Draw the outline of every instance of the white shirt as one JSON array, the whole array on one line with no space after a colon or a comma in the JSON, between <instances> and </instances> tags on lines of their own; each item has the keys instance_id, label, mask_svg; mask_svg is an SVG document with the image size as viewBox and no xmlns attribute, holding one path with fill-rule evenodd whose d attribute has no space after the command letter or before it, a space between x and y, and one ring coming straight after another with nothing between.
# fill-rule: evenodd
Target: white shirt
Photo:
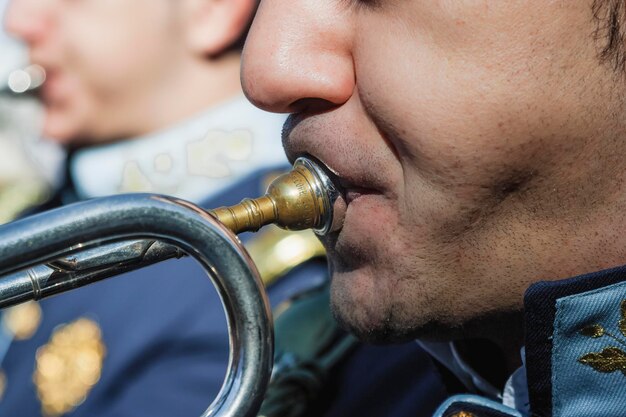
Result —
<instances>
[{"instance_id":1,"label":"white shirt","mask_svg":"<svg viewBox=\"0 0 626 417\"><path fill-rule=\"evenodd\" d=\"M208 110L171 128L129 140L78 150L71 160L70 170L79 198L97 197L127 192L151 192L171 195L197 203L231 186L236 182L260 169L287 164L280 138L284 116L267 113L252 106L242 95L235 99Z\"/></svg>"}]
</instances>

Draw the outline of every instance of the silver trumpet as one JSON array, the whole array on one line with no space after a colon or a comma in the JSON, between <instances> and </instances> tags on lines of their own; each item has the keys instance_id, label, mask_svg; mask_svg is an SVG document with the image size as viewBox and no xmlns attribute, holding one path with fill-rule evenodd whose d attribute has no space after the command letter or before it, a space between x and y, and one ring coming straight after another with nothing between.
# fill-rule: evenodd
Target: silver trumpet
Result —
<instances>
[{"instance_id":1,"label":"silver trumpet","mask_svg":"<svg viewBox=\"0 0 626 417\"><path fill-rule=\"evenodd\" d=\"M290 230L314 229L318 234L326 234L341 227L344 204L338 191L325 171L311 159L299 158L292 171L276 179L269 187L266 195L257 199L247 199L235 206L206 211L190 203L165 196L145 194L130 194L85 201L26 218L0 227L0 309L31 300L38 300L167 259L190 255L200 262L219 292L227 317L231 350L226 377L218 396L201 416L255 416L261 404L270 376L273 359L273 329L269 304L256 268L235 233L254 231L267 224L273 223Z\"/></svg>"}]
</instances>

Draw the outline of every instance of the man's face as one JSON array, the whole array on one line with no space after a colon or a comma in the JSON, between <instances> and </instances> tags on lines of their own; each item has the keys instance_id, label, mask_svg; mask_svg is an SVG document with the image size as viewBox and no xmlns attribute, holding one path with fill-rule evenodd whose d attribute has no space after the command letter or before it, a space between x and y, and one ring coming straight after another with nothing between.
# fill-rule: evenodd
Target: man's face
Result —
<instances>
[{"instance_id":1,"label":"man's face","mask_svg":"<svg viewBox=\"0 0 626 417\"><path fill-rule=\"evenodd\" d=\"M88 138L99 140L134 134L148 115L151 102L167 100L161 85L169 85L176 76L176 63L181 53L180 31L176 24L175 2L148 0L11 0L5 22L8 31L28 43L32 62L43 66L47 72L47 80L42 89L42 96L46 109L45 134L62 142Z\"/></svg>"},{"instance_id":2,"label":"man's face","mask_svg":"<svg viewBox=\"0 0 626 417\"><path fill-rule=\"evenodd\" d=\"M307 153L321 160L342 179L349 205L342 231L325 239L333 268L332 300L337 316L362 337L377 340L442 335L482 317L521 309L523 292L533 281L560 278L623 262L616 223L623 220L618 191L624 175L621 154L623 80L597 57L604 43L602 25L592 14L592 1L386 0L263 0L244 51L243 86L252 102L269 110L294 113L285 128L284 143L291 158ZM600 20L605 10L597 9Z\"/></svg>"}]
</instances>

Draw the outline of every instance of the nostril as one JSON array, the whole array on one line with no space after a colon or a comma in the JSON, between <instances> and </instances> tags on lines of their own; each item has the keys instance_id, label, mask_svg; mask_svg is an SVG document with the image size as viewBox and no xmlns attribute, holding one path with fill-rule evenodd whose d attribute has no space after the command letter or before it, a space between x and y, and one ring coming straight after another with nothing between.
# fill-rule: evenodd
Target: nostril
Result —
<instances>
[{"instance_id":1,"label":"nostril","mask_svg":"<svg viewBox=\"0 0 626 417\"><path fill-rule=\"evenodd\" d=\"M289 113L321 113L332 109L338 105L326 100L319 98L302 98L295 101L289 105Z\"/></svg>"}]
</instances>

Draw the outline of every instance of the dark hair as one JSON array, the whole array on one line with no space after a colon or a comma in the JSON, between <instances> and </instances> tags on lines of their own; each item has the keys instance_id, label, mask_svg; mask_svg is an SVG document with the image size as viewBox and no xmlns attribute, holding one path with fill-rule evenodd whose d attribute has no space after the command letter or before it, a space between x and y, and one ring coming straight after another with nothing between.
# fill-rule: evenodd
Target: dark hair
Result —
<instances>
[{"instance_id":1,"label":"dark hair","mask_svg":"<svg viewBox=\"0 0 626 417\"><path fill-rule=\"evenodd\" d=\"M594 0L593 5L593 17L597 24L594 36L599 43L599 58L604 62L612 66L617 71L626 72L626 49L624 31L624 25L626 22L626 0Z\"/></svg>"}]
</instances>

